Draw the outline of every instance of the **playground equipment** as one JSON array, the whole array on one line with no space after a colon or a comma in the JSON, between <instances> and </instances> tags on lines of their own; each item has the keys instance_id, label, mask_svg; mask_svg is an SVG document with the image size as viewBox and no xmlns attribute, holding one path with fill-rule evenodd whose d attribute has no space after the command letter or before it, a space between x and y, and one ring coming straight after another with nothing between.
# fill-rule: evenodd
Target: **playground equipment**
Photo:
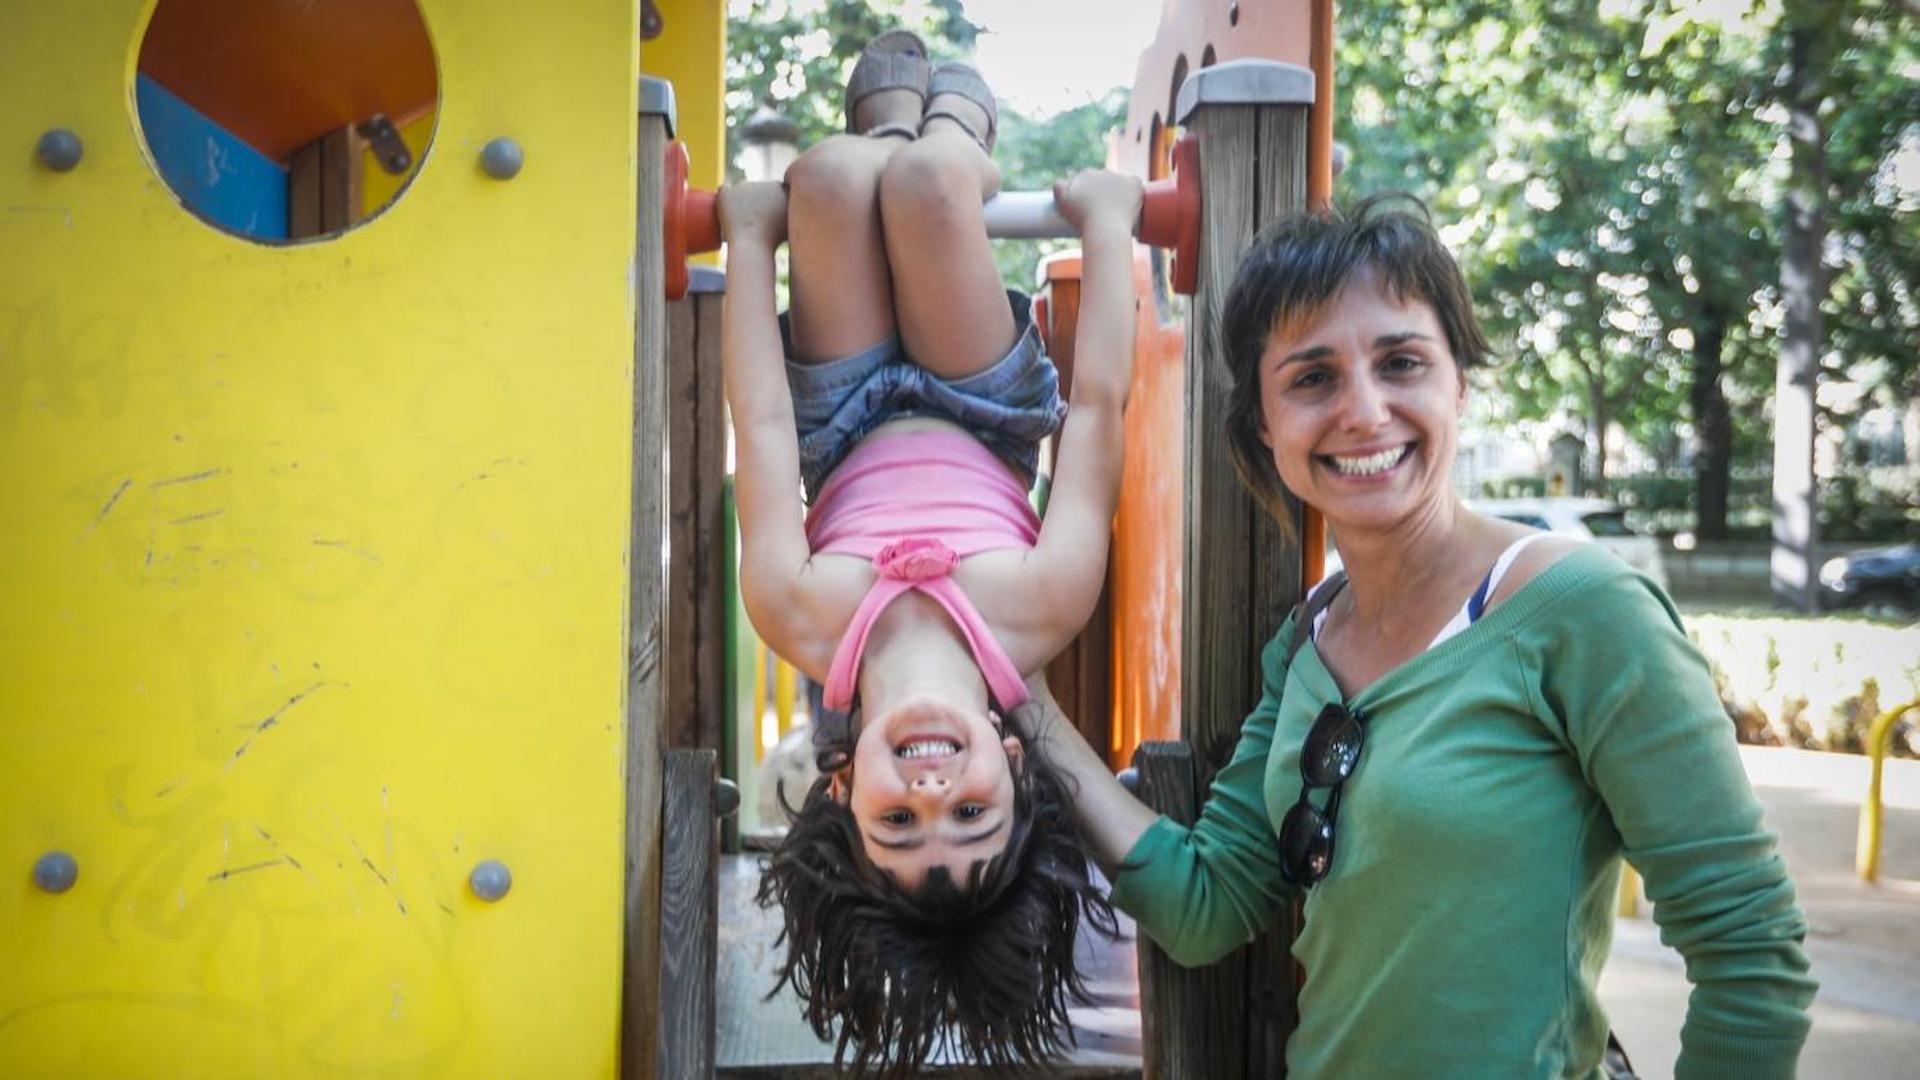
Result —
<instances>
[{"instance_id":1,"label":"playground equipment","mask_svg":"<svg viewBox=\"0 0 1920 1080\"><path fill-rule=\"evenodd\" d=\"M1196 140L1185 138L1174 145L1175 172L1172 178L1146 182L1136 236L1142 243L1174 251L1172 281L1175 292L1191 296L1195 287L1201 214L1200 157ZM689 157L683 144L669 143L664 162L663 243L667 265L666 298L676 301L685 295L688 283L687 260L689 255L717 251L722 244L715 192L687 187ZM1003 239L1074 238L1078 233L1057 208L1051 191L999 193L984 204L983 215L988 236Z\"/></svg>"},{"instance_id":2,"label":"playground equipment","mask_svg":"<svg viewBox=\"0 0 1920 1080\"><path fill-rule=\"evenodd\" d=\"M1863 800L1859 818L1856 852L1856 869L1862 880L1870 884L1878 883L1884 816L1882 785L1885 761L1893 734L1901 718L1910 712L1920 710L1920 698L1884 711L1870 725L1866 746L1870 759L1870 779L1867 793Z\"/></svg>"},{"instance_id":3,"label":"playground equipment","mask_svg":"<svg viewBox=\"0 0 1920 1080\"><path fill-rule=\"evenodd\" d=\"M207 226L161 181L137 110L134 56L155 12L151 0L0 5L0 142L18 150L0 169L1 454L18 527L0 537L0 763L0 855L23 883L0 899L0 1074L146 1075L157 1061L197 1075L702 1076L713 1069L710 849L722 806L690 792L712 770L667 748L720 749L725 733L718 365L699 363L718 298L698 291L667 304L666 160L675 116L639 89L633 0L564 4L365 0L309 5L190 0L231 19L294 20L404 3L432 33L438 104L430 120L389 114L408 172L384 128L371 129L362 211L298 244L264 244ZM1224 403L1215 343L1140 304L1157 357L1140 365L1121 526L1131 569L1114 577L1112 635L1087 657L1112 657L1113 705L1181 729L1202 784L1231 726L1250 708L1258 649L1298 591L1300 559L1238 491L1212 436ZM1308 120L1329 115L1328 81L1306 73L1330 5L1252 4L1192 72L1137 91L1166 103L1154 151L1168 158L1183 125L1200 166L1141 173L1198 192L1192 325L1212 325L1229 270L1260 225L1304 204L1320 180ZM1148 975L1148 1000L1194 1010L1208 1026L1149 1018L1149 1075L1276 1076L1290 993L1283 966L1263 959L1209 969L1192 993ZM718 183L722 5L661 1L648 71L685 68L692 186ZM1056 341L1069 310L1065 277L1049 286ZM1290 63L1261 75L1228 61L1256 55ZM1206 1066L1180 1074L1171 1063L1204 1051Z\"/></svg>"}]
</instances>

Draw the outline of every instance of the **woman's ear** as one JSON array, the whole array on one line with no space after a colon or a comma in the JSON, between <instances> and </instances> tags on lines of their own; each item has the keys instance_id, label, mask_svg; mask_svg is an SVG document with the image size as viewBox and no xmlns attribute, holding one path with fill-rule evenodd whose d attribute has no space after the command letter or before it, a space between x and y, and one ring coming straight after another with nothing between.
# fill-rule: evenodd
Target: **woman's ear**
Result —
<instances>
[{"instance_id":1,"label":"woman's ear","mask_svg":"<svg viewBox=\"0 0 1920 1080\"><path fill-rule=\"evenodd\" d=\"M838 805L845 806L849 804L851 791L851 782L848 769L842 769L834 772L829 776L828 793L831 799Z\"/></svg>"},{"instance_id":2,"label":"woman's ear","mask_svg":"<svg viewBox=\"0 0 1920 1080\"><path fill-rule=\"evenodd\" d=\"M1003 738L1003 746L1007 755L1011 772L1018 776L1024 766L1024 746L1019 738L1010 735Z\"/></svg>"}]
</instances>

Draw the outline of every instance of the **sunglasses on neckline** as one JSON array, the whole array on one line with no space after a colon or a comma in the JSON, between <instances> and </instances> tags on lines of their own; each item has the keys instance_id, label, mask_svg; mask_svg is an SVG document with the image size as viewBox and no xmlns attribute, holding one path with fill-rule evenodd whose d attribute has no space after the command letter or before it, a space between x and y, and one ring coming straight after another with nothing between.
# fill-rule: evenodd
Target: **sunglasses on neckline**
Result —
<instances>
[{"instance_id":1,"label":"sunglasses on neckline","mask_svg":"<svg viewBox=\"0 0 1920 1080\"><path fill-rule=\"evenodd\" d=\"M1278 839L1281 872L1286 881L1305 889L1324 879L1330 870L1335 846L1335 826L1343 785L1353 775L1365 743L1364 714L1335 701L1323 707L1303 742L1300 764L1303 787L1298 801L1291 807L1283 819ZM1316 788L1331 789L1324 809L1314 804L1311 797Z\"/></svg>"}]
</instances>

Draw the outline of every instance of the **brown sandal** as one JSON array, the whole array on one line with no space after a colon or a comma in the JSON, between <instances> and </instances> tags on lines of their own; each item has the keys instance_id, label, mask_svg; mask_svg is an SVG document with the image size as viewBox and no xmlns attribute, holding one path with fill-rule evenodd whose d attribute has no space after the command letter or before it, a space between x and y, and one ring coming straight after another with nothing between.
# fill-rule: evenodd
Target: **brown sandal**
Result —
<instances>
[{"instance_id":1,"label":"brown sandal","mask_svg":"<svg viewBox=\"0 0 1920 1080\"><path fill-rule=\"evenodd\" d=\"M986 117L986 132L975 131L971 121L945 108L933 106L924 113L921 122L922 133L928 120L938 117L950 120L971 136L990 155L997 139L997 102L983 77L972 66L959 62L947 62L932 71L925 98L930 103L943 94L954 94L981 107Z\"/></svg>"},{"instance_id":2,"label":"brown sandal","mask_svg":"<svg viewBox=\"0 0 1920 1080\"><path fill-rule=\"evenodd\" d=\"M856 134L855 115L860 102L873 94L888 90L905 89L915 91L924 103L928 99L929 65L925 43L916 35L906 30L891 30L876 36L864 47L845 88L844 109L846 131ZM910 138L917 136L917 128L905 123L889 123L876 126L863 133L876 136L903 134Z\"/></svg>"}]
</instances>

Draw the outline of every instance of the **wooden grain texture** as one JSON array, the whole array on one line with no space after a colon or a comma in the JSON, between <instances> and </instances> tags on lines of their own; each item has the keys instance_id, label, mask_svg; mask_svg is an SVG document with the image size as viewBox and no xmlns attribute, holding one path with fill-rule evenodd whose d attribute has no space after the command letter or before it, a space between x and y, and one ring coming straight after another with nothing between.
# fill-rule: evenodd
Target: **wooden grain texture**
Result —
<instances>
[{"instance_id":1,"label":"wooden grain texture","mask_svg":"<svg viewBox=\"0 0 1920 1080\"><path fill-rule=\"evenodd\" d=\"M698 1080L714 1076L717 1031L716 1002L718 897L717 888L718 832L714 806L717 754L711 749L669 750L665 758L661 890L661 933L660 1076Z\"/></svg>"},{"instance_id":2,"label":"wooden grain texture","mask_svg":"<svg viewBox=\"0 0 1920 1080\"><path fill-rule=\"evenodd\" d=\"M1212 106L1195 114L1190 128L1200 135L1204 192L1199 286L1191 306L1187 337L1186 500L1184 515L1181 728L1203 788L1230 756L1243 720L1255 704L1261 689L1260 652L1300 593L1300 512L1296 504L1284 530L1239 485L1223 435L1230 387L1219 318L1237 263L1261 228L1305 207L1308 109L1297 106ZM1215 1077L1283 1077L1285 1041L1295 1024L1297 983L1289 948L1296 922L1288 910L1276 913L1277 929L1170 991L1157 985L1161 978L1185 979L1142 964L1143 1025L1164 1025L1188 1044L1165 1049L1170 1063L1185 1065L1201 1053L1212 1053L1200 1075ZM1162 1009L1177 1017L1198 1008L1199 1021L1163 1018ZM1148 1075L1180 1076L1170 1069Z\"/></svg>"},{"instance_id":3,"label":"wooden grain texture","mask_svg":"<svg viewBox=\"0 0 1920 1080\"><path fill-rule=\"evenodd\" d=\"M668 471L670 496L667 599L668 746L722 750L725 688L725 592L722 490L724 481L726 440L721 379L720 320L724 294L711 291L692 291L682 300L668 303Z\"/></svg>"},{"instance_id":4,"label":"wooden grain texture","mask_svg":"<svg viewBox=\"0 0 1920 1080\"><path fill-rule=\"evenodd\" d=\"M697 687L698 746L725 751L727 615L725 513L724 509L727 433L720 350L723 292L697 292L697 381L689 407L695 419L696 437L692 467L697 476L693 505L695 525L690 553L693 563L693 603L699 623L690 677Z\"/></svg>"},{"instance_id":5,"label":"wooden grain texture","mask_svg":"<svg viewBox=\"0 0 1920 1080\"><path fill-rule=\"evenodd\" d=\"M667 487L668 513L666 588L663 608L667 705L665 743L670 749L699 747L698 681L691 676L699 629L695 598L696 471L697 423L689 404L697 393L698 351L698 296L692 295L666 303Z\"/></svg>"},{"instance_id":6,"label":"wooden grain texture","mask_svg":"<svg viewBox=\"0 0 1920 1080\"><path fill-rule=\"evenodd\" d=\"M664 259L661 242L661 167L667 136L663 117L640 117L635 279L636 283L628 617L626 711L626 852L621 1075L629 1080L650 1080L657 1075L659 968L659 874L662 746L666 700L662 658L662 603L665 585L660 556L665 542L665 342Z\"/></svg>"},{"instance_id":7,"label":"wooden grain texture","mask_svg":"<svg viewBox=\"0 0 1920 1080\"><path fill-rule=\"evenodd\" d=\"M1297 1022L1298 968L1290 949L1299 929L1297 908L1289 903L1279 912L1274 926L1245 949L1245 998L1247 1013L1247 1077L1281 1077L1285 1075L1285 1044ZM1247 703L1235 716L1249 712L1259 690L1259 652L1291 608L1299 602L1303 589L1302 544L1308 539L1303 505L1290 498L1288 528L1284 533L1270 515L1253 508L1249 525L1252 537L1248 548L1267 561L1255 564L1251 572L1253 613L1259 622L1251 628L1246 655L1257 680L1247 686ZM1261 190L1256 209L1256 228L1263 228L1308 206L1311 117L1306 107L1265 107L1257 110Z\"/></svg>"}]
</instances>

